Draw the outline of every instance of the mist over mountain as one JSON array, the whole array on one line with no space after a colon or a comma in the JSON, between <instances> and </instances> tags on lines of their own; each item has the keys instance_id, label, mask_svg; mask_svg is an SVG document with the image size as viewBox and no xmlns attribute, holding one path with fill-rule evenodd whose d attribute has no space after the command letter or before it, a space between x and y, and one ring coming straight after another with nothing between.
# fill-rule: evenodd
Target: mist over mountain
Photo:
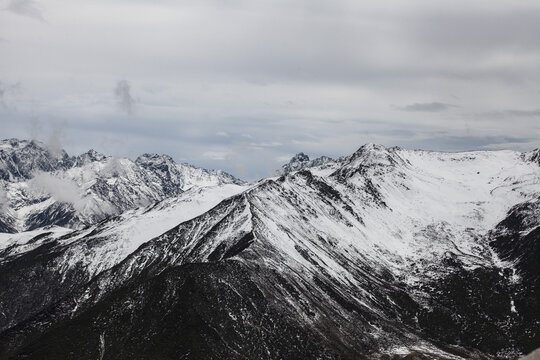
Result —
<instances>
[{"instance_id":1,"label":"mist over mountain","mask_svg":"<svg viewBox=\"0 0 540 360\"><path fill-rule=\"evenodd\" d=\"M118 215L127 210L145 206L177 195L194 186L207 186L231 183L242 183L242 181L223 171L202 169L186 164L176 164L169 155L143 154L134 161L126 158L118 158L104 155L92 150L77 156L69 156L63 149L52 149L43 143L36 141L9 139L0 142L0 198L4 199L0 214L0 228L7 232L18 232L53 225L75 228L81 228L95 223L113 215Z\"/></svg>"}]
</instances>

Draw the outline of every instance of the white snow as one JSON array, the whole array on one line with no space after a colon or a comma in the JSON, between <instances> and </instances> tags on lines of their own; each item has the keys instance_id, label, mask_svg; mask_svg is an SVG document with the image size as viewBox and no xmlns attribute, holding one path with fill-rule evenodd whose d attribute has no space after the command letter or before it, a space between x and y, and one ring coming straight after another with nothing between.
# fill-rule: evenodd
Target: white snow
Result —
<instances>
[{"instance_id":1,"label":"white snow","mask_svg":"<svg viewBox=\"0 0 540 360\"><path fill-rule=\"evenodd\" d=\"M174 198L165 200L153 206L125 212L119 218L91 228L85 231L85 236L95 230L100 230L95 235L87 236L71 246L64 256L65 260L63 267L71 267L78 263L84 264L90 274L96 274L111 267L120 262L144 243L164 233L177 225L194 218L206 212L226 198L238 194L249 187L232 184L227 185L193 188ZM93 239L99 240L98 244L93 244Z\"/></svg>"},{"instance_id":2,"label":"white snow","mask_svg":"<svg viewBox=\"0 0 540 360\"><path fill-rule=\"evenodd\" d=\"M352 156L335 163L308 169L319 179L339 191L343 200L361 217L362 223L345 210L341 201L322 201L308 183L295 173L286 178L279 191L271 187L266 190L253 191L253 210L261 221L259 230L270 243L263 245L275 248L284 257L272 265L279 268L287 267L309 273L319 273L320 266L334 279L345 284L356 282L344 265L366 262L392 269L395 275L410 283L418 281L431 270L423 264L437 263L448 253L456 254L468 267L491 266L512 267L512 264L501 262L487 244L486 235L506 214L513 205L537 197L540 193L540 167L535 163L525 161L521 153L510 151L489 151L454 153L445 153L391 149L370 145ZM365 190L370 180L387 206L377 204ZM349 169L351 176L345 184L331 173ZM298 247L309 254L310 259L300 253ZM356 172L364 167L364 175ZM427 275L437 276L437 271Z\"/></svg>"},{"instance_id":3,"label":"white snow","mask_svg":"<svg viewBox=\"0 0 540 360\"><path fill-rule=\"evenodd\" d=\"M74 231L71 229L55 226L47 227L25 232L13 234L7 233L0 233L0 252L2 252L9 248L15 248L9 252L9 255L13 255L23 253L31 250L41 245L45 241L58 238ZM30 243L28 242L37 236L47 232L51 232L50 236L42 238L34 242Z\"/></svg>"}]
</instances>

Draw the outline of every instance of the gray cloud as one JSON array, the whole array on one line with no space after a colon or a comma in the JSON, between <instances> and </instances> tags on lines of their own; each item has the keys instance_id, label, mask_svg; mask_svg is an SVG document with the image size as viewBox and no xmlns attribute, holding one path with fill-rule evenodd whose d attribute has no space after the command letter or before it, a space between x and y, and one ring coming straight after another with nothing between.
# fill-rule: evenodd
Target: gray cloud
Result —
<instances>
[{"instance_id":1,"label":"gray cloud","mask_svg":"<svg viewBox=\"0 0 540 360\"><path fill-rule=\"evenodd\" d=\"M33 0L11 0L8 5L6 9L7 10L16 14L33 18L44 22L45 20L42 14L43 10L39 3Z\"/></svg>"},{"instance_id":2,"label":"gray cloud","mask_svg":"<svg viewBox=\"0 0 540 360\"><path fill-rule=\"evenodd\" d=\"M402 106L392 105L393 109L411 112L440 112L445 111L453 107L456 107L456 105L449 104L437 102L433 102L429 103L416 103L408 105Z\"/></svg>"},{"instance_id":3,"label":"gray cloud","mask_svg":"<svg viewBox=\"0 0 540 360\"><path fill-rule=\"evenodd\" d=\"M31 140L39 140L43 133L44 127L42 121L38 120L40 119L34 116L31 116L27 123L27 134L25 135L29 135Z\"/></svg>"},{"instance_id":4,"label":"gray cloud","mask_svg":"<svg viewBox=\"0 0 540 360\"><path fill-rule=\"evenodd\" d=\"M508 110L492 111L484 113L478 114L477 115L484 118L511 118L515 117L528 118L540 117L540 109L532 110L506 109Z\"/></svg>"},{"instance_id":5,"label":"gray cloud","mask_svg":"<svg viewBox=\"0 0 540 360\"><path fill-rule=\"evenodd\" d=\"M20 92L21 88L21 83L19 82L8 84L1 81L0 82L0 106L1 106L5 109L11 108L13 106L10 106L9 101L13 96Z\"/></svg>"},{"instance_id":6,"label":"gray cloud","mask_svg":"<svg viewBox=\"0 0 540 360\"><path fill-rule=\"evenodd\" d=\"M126 80L119 80L116 85L114 91L119 108L125 112L130 116L133 112L136 101L132 96L131 93L131 84Z\"/></svg>"},{"instance_id":7,"label":"gray cloud","mask_svg":"<svg viewBox=\"0 0 540 360\"><path fill-rule=\"evenodd\" d=\"M69 127L67 121L44 121L35 116L31 116L26 125L26 137L30 136L30 139L44 142L50 152L55 155L60 155L64 147L65 143L64 141L67 136L67 134Z\"/></svg>"},{"instance_id":8,"label":"gray cloud","mask_svg":"<svg viewBox=\"0 0 540 360\"><path fill-rule=\"evenodd\" d=\"M435 149L442 151L456 151L479 150L488 150L505 149L522 150L522 145L530 144L534 139L526 137L491 136L469 136L465 135L461 136L455 136L449 135L447 136L435 136L420 140L417 140L414 145L410 143L406 143L402 144L407 148Z\"/></svg>"},{"instance_id":9,"label":"gray cloud","mask_svg":"<svg viewBox=\"0 0 540 360\"><path fill-rule=\"evenodd\" d=\"M46 142L46 145L50 152L56 155L60 155L63 149L62 140L66 136L66 132L68 127L67 122L57 122L50 124L49 135Z\"/></svg>"},{"instance_id":10,"label":"gray cloud","mask_svg":"<svg viewBox=\"0 0 540 360\"><path fill-rule=\"evenodd\" d=\"M250 179L266 175L278 167L277 158L302 151L314 156L325 155L334 157L353 152L364 142L439 150L506 147L525 150L540 146L540 124L537 113L540 76L540 4L537 0L474 2L463 0L433 3L422 0L389 3L352 0L245 1L189 0L179 2L47 0L55 26L44 30L42 25L13 16L2 16L2 36L11 41L0 58L0 77L6 85L21 80L25 87L24 97L3 96L18 111L8 114L0 105L0 127L4 136L28 136L23 128L33 116L46 124L70 121L62 139L71 154L100 147L102 152L131 157L144 152L166 153L199 166L224 169ZM109 139L105 146L95 142L101 138ZM42 137L46 126L33 132ZM130 83L117 77L128 75Z\"/></svg>"}]
</instances>

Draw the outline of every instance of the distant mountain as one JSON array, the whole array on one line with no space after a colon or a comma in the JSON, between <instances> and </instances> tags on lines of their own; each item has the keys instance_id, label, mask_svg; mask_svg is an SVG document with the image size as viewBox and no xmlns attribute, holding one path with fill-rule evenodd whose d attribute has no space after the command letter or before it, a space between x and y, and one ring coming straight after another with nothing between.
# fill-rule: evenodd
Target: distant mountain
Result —
<instances>
[{"instance_id":1,"label":"distant mountain","mask_svg":"<svg viewBox=\"0 0 540 360\"><path fill-rule=\"evenodd\" d=\"M317 158L313 160L310 160L309 156L301 152L292 157L290 161L282 166L282 168L277 171L277 175L285 175L291 172L313 167L317 166L321 166L335 161L328 157L324 156Z\"/></svg>"},{"instance_id":2,"label":"distant mountain","mask_svg":"<svg viewBox=\"0 0 540 360\"><path fill-rule=\"evenodd\" d=\"M128 159L109 157L92 150L84 154L71 157L64 150L53 151L41 142L12 139L0 141L0 197L4 197L4 205L0 209L0 232L15 232L36 229L45 226L56 225L73 228L78 228L93 224L109 216L175 196L192 187L209 186L232 183L241 184L240 180L220 170L206 170L186 164L177 164L168 155L145 154L137 158L134 162Z\"/></svg>"},{"instance_id":3,"label":"distant mountain","mask_svg":"<svg viewBox=\"0 0 540 360\"><path fill-rule=\"evenodd\" d=\"M78 231L54 227L0 237L0 358L21 359L172 359L453 359L514 359L540 346L540 279L537 263L540 256L540 167L533 152L524 154L511 151L447 153L407 150L367 144L351 155L316 166L292 167L286 174L247 185L227 184L190 190L150 206L132 210ZM165 177L154 171L156 183ZM295 163L309 163L302 155Z\"/></svg>"}]
</instances>

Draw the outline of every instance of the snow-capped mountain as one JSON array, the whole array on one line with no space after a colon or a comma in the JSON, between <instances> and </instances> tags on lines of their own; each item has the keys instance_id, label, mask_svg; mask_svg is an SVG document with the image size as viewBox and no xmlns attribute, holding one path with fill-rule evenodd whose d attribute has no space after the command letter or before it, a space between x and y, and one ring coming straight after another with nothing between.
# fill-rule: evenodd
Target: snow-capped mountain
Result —
<instances>
[{"instance_id":1,"label":"snow-capped mountain","mask_svg":"<svg viewBox=\"0 0 540 360\"><path fill-rule=\"evenodd\" d=\"M278 175L285 175L291 172L301 170L305 168L309 168L324 165L335 161L333 159L325 156L320 157L313 160L310 160L309 156L301 152L292 157L290 161L282 166L276 173Z\"/></svg>"},{"instance_id":2,"label":"snow-capped mountain","mask_svg":"<svg viewBox=\"0 0 540 360\"><path fill-rule=\"evenodd\" d=\"M449 153L404 150L368 144L351 155L316 166L300 167L283 175L244 186L231 184L192 190L152 206L131 211L83 230L71 231L60 228L3 236L0 260L0 356L6 358L46 358L107 359L112 358L263 359L513 359L540 346L540 279L537 263L540 256L540 165L535 152L525 154L509 151Z\"/></svg>"},{"instance_id":3,"label":"snow-capped mountain","mask_svg":"<svg viewBox=\"0 0 540 360\"><path fill-rule=\"evenodd\" d=\"M29 141L14 139L10 139L0 141L0 179L10 182L25 180L32 178L36 172L50 172L58 170L70 168L73 164L73 158L69 157L66 152L62 150L56 151L50 150L42 143L35 141Z\"/></svg>"},{"instance_id":4,"label":"snow-capped mountain","mask_svg":"<svg viewBox=\"0 0 540 360\"><path fill-rule=\"evenodd\" d=\"M11 139L0 142L0 199L4 199L0 214L0 232L18 232L53 225L74 228L79 228L93 224L112 215L117 215L127 210L145 206L155 202L178 195L189 188L243 182L220 170L206 170L186 164L177 164L168 155L145 154L132 161L125 158L108 157L93 150L72 158L63 150L55 152L40 142Z\"/></svg>"}]
</instances>

